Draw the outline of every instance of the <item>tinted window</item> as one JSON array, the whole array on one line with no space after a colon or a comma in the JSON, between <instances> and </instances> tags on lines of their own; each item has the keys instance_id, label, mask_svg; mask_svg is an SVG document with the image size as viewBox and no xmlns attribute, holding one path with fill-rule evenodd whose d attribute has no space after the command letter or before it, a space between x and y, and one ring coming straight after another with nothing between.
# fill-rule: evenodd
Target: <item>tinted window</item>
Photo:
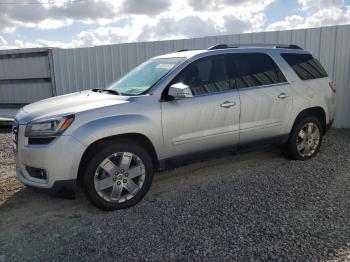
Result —
<instances>
[{"instance_id":1,"label":"tinted window","mask_svg":"<svg viewBox=\"0 0 350 262\"><path fill-rule=\"evenodd\" d=\"M238 88L248 87L252 87L264 85L268 85L280 83L287 82L286 78L284 76L281 71L271 58L267 54L253 53L248 53L244 54L229 54L232 71L231 78L234 80L235 84Z\"/></svg>"},{"instance_id":2,"label":"tinted window","mask_svg":"<svg viewBox=\"0 0 350 262\"><path fill-rule=\"evenodd\" d=\"M199 95L209 93L218 92L226 90L230 88L228 80L228 76L225 57L223 56L215 56L213 57L205 58L198 61L194 62L184 69L176 78L173 83L181 82L186 85L190 87L194 95Z\"/></svg>"},{"instance_id":3,"label":"tinted window","mask_svg":"<svg viewBox=\"0 0 350 262\"><path fill-rule=\"evenodd\" d=\"M312 57L312 55L308 54L298 54L287 53L283 54L280 54L293 69L299 77L303 80L315 79L320 78L327 77L327 73L326 72L322 66L318 61L318 60Z\"/></svg>"}]
</instances>

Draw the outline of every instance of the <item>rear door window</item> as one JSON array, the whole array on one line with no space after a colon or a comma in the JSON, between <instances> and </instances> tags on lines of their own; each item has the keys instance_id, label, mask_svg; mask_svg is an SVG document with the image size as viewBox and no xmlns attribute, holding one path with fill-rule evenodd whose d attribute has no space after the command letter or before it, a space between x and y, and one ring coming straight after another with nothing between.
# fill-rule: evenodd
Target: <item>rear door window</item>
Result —
<instances>
[{"instance_id":1,"label":"rear door window","mask_svg":"<svg viewBox=\"0 0 350 262\"><path fill-rule=\"evenodd\" d=\"M292 68L295 72L302 80L306 80L315 79L326 77L328 76L326 72L322 66L317 59L313 58L311 54L300 54L286 53L280 54Z\"/></svg>"},{"instance_id":2,"label":"rear door window","mask_svg":"<svg viewBox=\"0 0 350 262\"><path fill-rule=\"evenodd\" d=\"M259 53L238 53L236 54L230 54L229 59L231 74L231 78L234 82L236 87L241 88L249 87L253 87L283 83L288 82L279 68L273 60L267 54Z\"/></svg>"}]
</instances>

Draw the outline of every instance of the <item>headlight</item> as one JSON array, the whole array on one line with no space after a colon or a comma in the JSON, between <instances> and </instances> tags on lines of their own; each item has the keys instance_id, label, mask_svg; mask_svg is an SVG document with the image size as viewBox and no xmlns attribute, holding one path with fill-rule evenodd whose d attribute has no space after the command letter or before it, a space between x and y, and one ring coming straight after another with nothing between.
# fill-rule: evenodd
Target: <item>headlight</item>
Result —
<instances>
[{"instance_id":1,"label":"headlight","mask_svg":"<svg viewBox=\"0 0 350 262\"><path fill-rule=\"evenodd\" d=\"M60 117L41 120L29 123L26 128L25 132L25 136L28 137L53 137L61 135L72 123L74 120L74 115L70 115L68 116Z\"/></svg>"}]
</instances>

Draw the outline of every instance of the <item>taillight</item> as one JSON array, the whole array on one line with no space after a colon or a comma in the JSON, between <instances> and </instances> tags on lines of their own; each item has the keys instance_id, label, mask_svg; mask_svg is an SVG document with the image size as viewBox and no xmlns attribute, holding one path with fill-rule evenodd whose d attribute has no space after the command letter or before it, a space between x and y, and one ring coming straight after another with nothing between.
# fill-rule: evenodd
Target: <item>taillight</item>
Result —
<instances>
[{"instance_id":1,"label":"taillight","mask_svg":"<svg viewBox=\"0 0 350 262\"><path fill-rule=\"evenodd\" d=\"M329 82L329 86L331 90L335 93L336 91L336 87L334 83L333 82Z\"/></svg>"}]
</instances>

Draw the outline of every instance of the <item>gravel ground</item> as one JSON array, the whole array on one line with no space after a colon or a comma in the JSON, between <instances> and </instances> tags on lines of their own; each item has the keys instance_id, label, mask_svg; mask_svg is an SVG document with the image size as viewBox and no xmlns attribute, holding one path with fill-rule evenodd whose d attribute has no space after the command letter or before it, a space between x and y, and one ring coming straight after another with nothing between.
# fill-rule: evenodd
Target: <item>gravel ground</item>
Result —
<instances>
[{"instance_id":1,"label":"gravel ground","mask_svg":"<svg viewBox=\"0 0 350 262\"><path fill-rule=\"evenodd\" d=\"M25 187L19 183L15 177L15 161L13 157L11 143L10 144L11 138L11 134L0 134L0 205L12 195L19 191Z\"/></svg>"},{"instance_id":2,"label":"gravel ground","mask_svg":"<svg viewBox=\"0 0 350 262\"><path fill-rule=\"evenodd\" d=\"M285 160L277 148L269 147L232 156L228 156L190 165L165 172L156 177L150 192L141 203L132 208L114 212L103 212L94 208L86 199L83 194L79 194L76 200L63 200L33 191L20 185L14 178L14 165L9 145L10 135L0 133L0 255L6 255L6 261L47 261L134 260L149 260L156 261L180 260L211 261L236 260L243 261L254 260L350 261L350 130L332 130L325 138L321 153L315 158L305 162Z\"/></svg>"}]
</instances>

